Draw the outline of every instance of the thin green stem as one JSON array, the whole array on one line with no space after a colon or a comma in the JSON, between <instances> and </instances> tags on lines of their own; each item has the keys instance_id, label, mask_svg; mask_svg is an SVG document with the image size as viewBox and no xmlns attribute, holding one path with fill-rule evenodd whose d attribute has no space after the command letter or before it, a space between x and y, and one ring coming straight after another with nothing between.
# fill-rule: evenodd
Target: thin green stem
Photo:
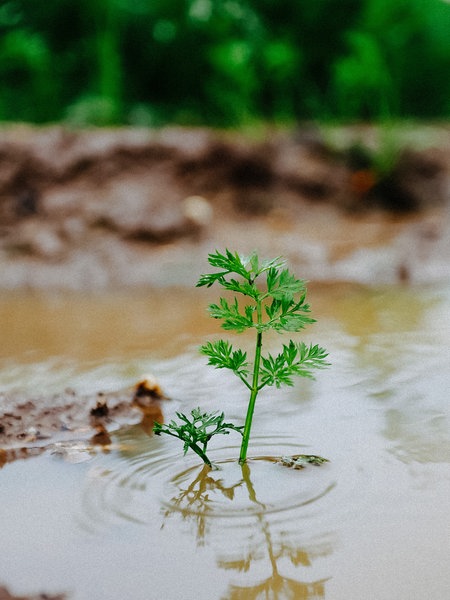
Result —
<instances>
[{"instance_id":1,"label":"thin green stem","mask_svg":"<svg viewBox=\"0 0 450 600\"><path fill-rule=\"evenodd\" d=\"M204 463L210 467L212 467L211 461L210 461L205 453L200 447L193 443L192 442L189 446L203 461Z\"/></svg>"},{"instance_id":2,"label":"thin green stem","mask_svg":"<svg viewBox=\"0 0 450 600\"><path fill-rule=\"evenodd\" d=\"M237 375L240 379L246 386L250 391L252 388L251 384L249 383L243 375L238 372L236 372Z\"/></svg>"},{"instance_id":3,"label":"thin green stem","mask_svg":"<svg viewBox=\"0 0 450 600\"><path fill-rule=\"evenodd\" d=\"M244 464L246 460L252 422L256 399L259 391L259 375L261 358L262 342L262 332L260 329L257 333L256 342L254 364L251 390L247 412L243 433L243 438L241 446L239 461L240 464ZM257 302L257 314L258 324L262 324L262 317L261 302Z\"/></svg>"}]
</instances>

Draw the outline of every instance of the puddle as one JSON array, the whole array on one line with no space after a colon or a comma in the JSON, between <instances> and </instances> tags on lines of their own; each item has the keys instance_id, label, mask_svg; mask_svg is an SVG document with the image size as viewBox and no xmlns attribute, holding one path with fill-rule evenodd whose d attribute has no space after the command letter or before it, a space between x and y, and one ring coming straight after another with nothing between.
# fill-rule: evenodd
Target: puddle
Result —
<instances>
[{"instance_id":1,"label":"puddle","mask_svg":"<svg viewBox=\"0 0 450 600\"><path fill-rule=\"evenodd\" d=\"M442 600L450 596L450 521L448 509L450 448L448 390L450 386L450 288L446 287L391 287L369 288L347 285L310 285L310 302L319 321L302 336L329 349L332 368L318 373L316 381L299 381L293 389L263 391L258 399L247 467L237 465L239 436L233 432L214 443L211 455L220 468L214 471L203 468L194 455L183 456L177 439L150 436L138 425L111 432L111 445L78 461L66 461L63 453L48 452L6 464L0 471L1 540L0 583L17 596L64 593L72 600L157 599L243 600L253 598L347 600L354 597L381 600ZM50 394L69 386L82 393L125 388L144 373L153 373L172 400L163 406L167 420L178 411L200 406L206 410L223 410L230 421L241 421L248 401L238 381L206 366L196 347L218 333L217 324L205 316L208 292L172 289L104 296L4 295L1 299L0 389ZM274 463L274 456L318 453L331 462L296 471ZM268 337L267 346L280 344L279 336Z\"/></svg>"}]
</instances>

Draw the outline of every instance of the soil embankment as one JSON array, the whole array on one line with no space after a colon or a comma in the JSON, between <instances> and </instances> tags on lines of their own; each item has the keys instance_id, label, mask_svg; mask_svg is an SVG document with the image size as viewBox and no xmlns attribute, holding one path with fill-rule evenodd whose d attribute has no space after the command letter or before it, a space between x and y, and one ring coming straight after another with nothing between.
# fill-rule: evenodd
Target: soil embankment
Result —
<instances>
[{"instance_id":1,"label":"soil embankment","mask_svg":"<svg viewBox=\"0 0 450 600\"><path fill-rule=\"evenodd\" d=\"M369 149L374 131L346 131L347 140L338 151L311 128L288 134L275 133L258 142L233 134L220 134L207 130L168 129L159 131L125 129L76 131L59 128L31 128L23 126L0 131L0 286L5 289L35 288L100 289L124 286L193 283L208 251L225 246L245 252L257 249L264 255L283 254L309 279L339 279L365 282L402 280L429 281L449 275L450 236L449 232L450 148L442 129L438 142L418 150L404 150L390 170L381 174L368 150L362 150L357 139L365 138Z\"/></svg>"}]
</instances>

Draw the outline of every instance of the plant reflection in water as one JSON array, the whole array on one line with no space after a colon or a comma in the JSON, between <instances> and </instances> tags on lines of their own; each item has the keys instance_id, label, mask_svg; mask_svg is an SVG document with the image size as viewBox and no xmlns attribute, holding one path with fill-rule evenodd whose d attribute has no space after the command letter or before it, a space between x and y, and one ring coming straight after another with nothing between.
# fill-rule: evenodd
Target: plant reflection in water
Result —
<instances>
[{"instance_id":1,"label":"plant reflection in water","mask_svg":"<svg viewBox=\"0 0 450 600\"><path fill-rule=\"evenodd\" d=\"M238 490L244 490L254 510L251 517L252 521L247 541L248 547L241 551L241 556L234 559L217 558L218 567L228 570L233 570L239 573L249 573L256 563L267 564L264 575L253 585L236 585L231 582L222 600L256 600L261 599L282 600L290 599L301 600L311 600L325 598L325 584L328 578L307 582L285 576L280 571L278 562L288 560L294 568L301 567L308 567L312 565L310 553L304 549L282 541L282 534L273 534L265 504L259 500L251 479L251 467L249 463L237 466L241 471L241 478L229 485L219 478L213 476L218 473L205 465L178 495L171 499L170 506L165 513L166 518L180 512L183 519L192 521L195 525L198 546L202 546L206 543L211 523L215 518L212 496L220 496L228 502L234 500ZM326 549L319 554L327 554Z\"/></svg>"}]
</instances>

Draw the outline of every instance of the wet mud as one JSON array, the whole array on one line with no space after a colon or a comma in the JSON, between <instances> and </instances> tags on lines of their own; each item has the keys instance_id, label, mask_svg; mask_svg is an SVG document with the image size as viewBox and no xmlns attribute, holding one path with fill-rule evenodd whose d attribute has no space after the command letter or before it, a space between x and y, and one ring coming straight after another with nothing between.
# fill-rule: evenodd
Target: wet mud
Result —
<instances>
[{"instance_id":1,"label":"wet mud","mask_svg":"<svg viewBox=\"0 0 450 600\"><path fill-rule=\"evenodd\" d=\"M81 395L70 389L52 396L32 396L19 393L0 393L0 468L8 463L37 456L45 452L59 456L70 462L79 462L87 460L97 452L110 449L111 443L110 433L126 426L139 425L146 433L151 434L155 421L164 422L162 405L167 399L156 380L148 376L134 386L120 391L107 393L101 392L91 395Z\"/></svg>"},{"instance_id":2,"label":"wet mud","mask_svg":"<svg viewBox=\"0 0 450 600\"><path fill-rule=\"evenodd\" d=\"M41 593L36 595L29 596L25 596L21 595L20 596L11 594L6 587L0 586L0 600L64 600L68 597L64 594L50 595L45 593Z\"/></svg>"}]
</instances>

